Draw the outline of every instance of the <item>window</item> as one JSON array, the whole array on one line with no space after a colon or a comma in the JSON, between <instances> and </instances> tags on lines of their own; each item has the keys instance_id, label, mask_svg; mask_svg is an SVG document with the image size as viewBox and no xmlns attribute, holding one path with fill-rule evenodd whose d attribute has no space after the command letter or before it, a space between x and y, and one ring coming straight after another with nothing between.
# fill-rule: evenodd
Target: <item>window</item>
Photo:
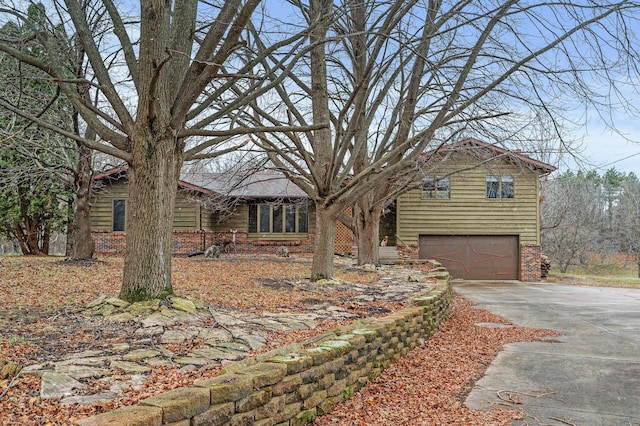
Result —
<instances>
[{"instance_id":1,"label":"window","mask_svg":"<svg viewBox=\"0 0 640 426\"><path fill-rule=\"evenodd\" d=\"M514 198L514 180L512 176L486 176L486 197L493 199L510 199Z\"/></svg>"},{"instance_id":2,"label":"window","mask_svg":"<svg viewBox=\"0 0 640 426\"><path fill-rule=\"evenodd\" d=\"M422 199L450 199L450 185L449 178L438 179L434 177L430 176L423 177L422 186Z\"/></svg>"},{"instance_id":3,"label":"window","mask_svg":"<svg viewBox=\"0 0 640 426\"><path fill-rule=\"evenodd\" d=\"M265 203L263 204L249 204L249 216L248 221L249 229L249 233L271 233L275 234L300 233L308 233L308 218L307 205L301 204L277 204Z\"/></svg>"},{"instance_id":4,"label":"window","mask_svg":"<svg viewBox=\"0 0 640 426\"><path fill-rule=\"evenodd\" d=\"M113 231L120 232L125 231L126 205L126 200L113 200Z\"/></svg>"}]
</instances>

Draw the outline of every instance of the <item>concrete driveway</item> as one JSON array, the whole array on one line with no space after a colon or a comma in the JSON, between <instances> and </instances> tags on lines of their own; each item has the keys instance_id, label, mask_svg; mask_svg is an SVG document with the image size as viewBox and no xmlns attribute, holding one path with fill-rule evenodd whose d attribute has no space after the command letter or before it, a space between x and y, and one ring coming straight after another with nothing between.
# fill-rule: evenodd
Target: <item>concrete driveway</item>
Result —
<instances>
[{"instance_id":1,"label":"concrete driveway","mask_svg":"<svg viewBox=\"0 0 640 426\"><path fill-rule=\"evenodd\" d=\"M595 288L539 283L466 281L453 283L455 290L468 299L477 303L479 308L488 310L503 317L520 326L547 328L562 332L564 336L551 339L556 342L533 342L510 344L496 358L468 396L466 405L475 409L486 409L506 406L498 394L506 398L509 394L519 397L523 403L512 408L523 410L526 422L515 421L515 425L640 425L640 289Z\"/></svg>"}]
</instances>

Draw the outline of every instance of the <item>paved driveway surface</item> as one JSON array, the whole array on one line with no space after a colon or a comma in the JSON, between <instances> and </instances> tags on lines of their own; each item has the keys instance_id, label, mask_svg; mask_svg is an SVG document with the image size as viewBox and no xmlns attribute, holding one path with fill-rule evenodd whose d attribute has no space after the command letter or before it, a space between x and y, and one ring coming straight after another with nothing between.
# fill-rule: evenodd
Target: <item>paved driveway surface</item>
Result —
<instances>
[{"instance_id":1,"label":"paved driveway surface","mask_svg":"<svg viewBox=\"0 0 640 426\"><path fill-rule=\"evenodd\" d=\"M632 289L597 288L532 283L467 281L454 283L454 288L466 298L477 303L480 308L488 310L505 318L520 326L547 328L562 332L564 336L552 339L560 343L534 342L510 344L499 354L467 398L466 405L476 409L492 408L503 402L497 395L506 396L508 392L521 398L522 404L515 407L524 410L526 423L519 421L513 424L570 425L640 425L640 290Z\"/></svg>"}]
</instances>

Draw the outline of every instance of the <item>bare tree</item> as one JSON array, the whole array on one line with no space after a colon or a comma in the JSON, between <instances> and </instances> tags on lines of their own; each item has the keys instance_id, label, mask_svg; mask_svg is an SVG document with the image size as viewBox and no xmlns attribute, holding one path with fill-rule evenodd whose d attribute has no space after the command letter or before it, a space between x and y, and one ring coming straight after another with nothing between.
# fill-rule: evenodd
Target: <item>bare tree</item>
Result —
<instances>
[{"instance_id":1,"label":"bare tree","mask_svg":"<svg viewBox=\"0 0 640 426\"><path fill-rule=\"evenodd\" d=\"M606 216L606 201L602 190L601 179L596 172L582 173L567 172L543 184L541 209L542 231L542 243L545 253L549 254L558 265L561 272L566 272L569 266L578 258L585 258L591 253L597 253L601 250L602 228L607 223Z\"/></svg>"},{"instance_id":2,"label":"bare tree","mask_svg":"<svg viewBox=\"0 0 640 426\"><path fill-rule=\"evenodd\" d=\"M50 75L96 137L79 137L1 99L0 106L81 143L85 146L119 158L128 163L129 199L124 274L120 297L130 301L150 299L172 293L171 276L171 236L178 177L184 161L215 155L231 150L234 137L256 130L292 130L292 127L249 129L235 122L231 113L262 94L253 83L252 63L247 63L242 33L260 0L230 0L223 2L201 2L194 0L170 1L151 0L142 2L131 18L111 0L102 1L112 32L111 45L106 48L98 44L89 24L89 15L95 9L84 9L78 0L66 0L56 4L67 21L58 24L70 28L80 42L89 62L92 81L76 77L60 59L54 31L34 31L31 35L45 48L43 58L35 58L16 47L15 40L0 41L0 50ZM77 85L88 84L97 91L99 107L87 103ZM22 20L25 13L15 8L5 8L6 12ZM295 33L282 45L305 36Z\"/></svg>"},{"instance_id":3,"label":"bare tree","mask_svg":"<svg viewBox=\"0 0 640 426\"><path fill-rule=\"evenodd\" d=\"M617 223L618 234L611 237L617 237L621 249L634 258L638 269L638 278L640 278L640 181L634 173L628 173L623 179L616 207L615 220Z\"/></svg>"},{"instance_id":4,"label":"bare tree","mask_svg":"<svg viewBox=\"0 0 640 426\"><path fill-rule=\"evenodd\" d=\"M325 0L290 0L303 22L309 29L310 54L301 58L293 72L282 64L281 56L270 55L264 65L273 80L288 76L274 92L282 105L256 104L245 120L254 123L318 124L330 121L332 127L313 132L264 135L257 143L269 154L271 161L309 194L316 204L317 237L312 278L331 276L334 228L344 209L355 204L355 225L361 263L377 260L378 224L383 209L398 192L406 189L404 177L418 171L420 156L427 150L437 150L441 145L462 135L490 138L490 142L512 143L515 148L533 135L549 133L528 131L535 123L550 123L555 140L566 143L566 123L575 118L576 102L611 112L626 96L625 84L638 74L636 40L631 30L637 23L638 3L627 1L608 3L557 2L527 3L514 0L503 2L434 1L421 2L362 0L329 1Z\"/></svg>"}]
</instances>

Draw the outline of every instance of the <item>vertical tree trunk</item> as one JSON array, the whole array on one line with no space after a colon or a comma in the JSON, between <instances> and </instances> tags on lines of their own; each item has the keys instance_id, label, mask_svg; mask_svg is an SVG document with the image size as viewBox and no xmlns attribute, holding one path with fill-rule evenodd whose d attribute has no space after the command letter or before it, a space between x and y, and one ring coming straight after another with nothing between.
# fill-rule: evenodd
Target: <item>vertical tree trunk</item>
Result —
<instances>
[{"instance_id":1,"label":"vertical tree trunk","mask_svg":"<svg viewBox=\"0 0 640 426\"><path fill-rule=\"evenodd\" d=\"M171 251L174 209L178 183L179 170L182 164L182 156L173 138L167 137L157 140L145 133L146 142L137 141L133 154L133 160L129 167L129 196L126 208L126 248L123 283L119 297L130 302L165 297L173 293L171 281Z\"/></svg>"},{"instance_id":2,"label":"vertical tree trunk","mask_svg":"<svg viewBox=\"0 0 640 426\"><path fill-rule=\"evenodd\" d=\"M91 233L90 210L91 184L91 160L93 151L85 146L78 144L77 149L78 155L78 159L74 176L74 187L72 203L73 216L69 225L67 232L66 256L78 259L89 259L93 257L95 246Z\"/></svg>"},{"instance_id":3,"label":"vertical tree trunk","mask_svg":"<svg viewBox=\"0 0 640 426\"><path fill-rule=\"evenodd\" d=\"M50 250L51 228L47 220L42 226L42 234L40 240L40 245L39 249L41 254L48 255Z\"/></svg>"},{"instance_id":4,"label":"vertical tree trunk","mask_svg":"<svg viewBox=\"0 0 640 426\"><path fill-rule=\"evenodd\" d=\"M27 218L25 221L26 244L28 252L28 254L39 256L45 254L41 251L39 230L40 216L37 212L31 217Z\"/></svg>"},{"instance_id":5,"label":"vertical tree trunk","mask_svg":"<svg viewBox=\"0 0 640 426\"><path fill-rule=\"evenodd\" d=\"M25 255L31 254L26 243L26 238L24 233L23 230L20 225L16 224L15 226L14 224L14 233L18 242L19 247L22 254Z\"/></svg>"},{"instance_id":6,"label":"vertical tree trunk","mask_svg":"<svg viewBox=\"0 0 640 426\"><path fill-rule=\"evenodd\" d=\"M329 100L327 77L325 44L324 43L329 26L332 6L331 0L312 0L309 4L309 16L313 23L309 36L310 43L315 44L310 53L311 88L312 92L312 112L314 124L326 124L326 127L314 131L311 143L315 158L313 167L318 178L316 182L316 192L321 198L331 193L333 177L331 168L332 160L332 142L331 138ZM334 212L336 206L326 206L316 201L316 236L311 277L312 281L333 277L333 259L337 226L336 220L337 216Z\"/></svg>"},{"instance_id":7,"label":"vertical tree trunk","mask_svg":"<svg viewBox=\"0 0 640 426\"><path fill-rule=\"evenodd\" d=\"M312 266L311 281L317 281L321 279L333 277L333 259L335 248L335 243L337 224L336 219L332 213L320 204L316 202L316 232L314 248L314 254Z\"/></svg>"},{"instance_id":8,"label":"vertical tree trunk","mask_svg":"<svg viewBox=\"0 0 640 426\"><path fill-rule=\"evenodd\" d=\"M354 209L355 229L358 251L357 261L358 265L373 264L379 264L379 225L383 210L380 206L369 206L369 199L365 196L358 200Z\"/></svg>"}]
</instances>

